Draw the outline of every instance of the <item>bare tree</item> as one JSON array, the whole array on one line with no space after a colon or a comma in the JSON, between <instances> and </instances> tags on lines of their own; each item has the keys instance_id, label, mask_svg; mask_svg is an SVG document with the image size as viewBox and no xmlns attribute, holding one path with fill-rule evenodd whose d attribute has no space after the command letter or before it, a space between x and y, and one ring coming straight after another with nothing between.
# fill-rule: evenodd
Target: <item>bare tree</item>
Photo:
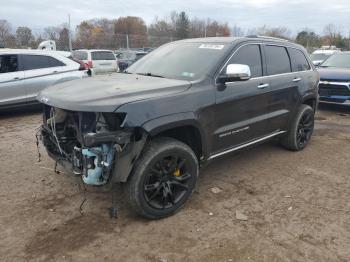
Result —
<instances>
[{"instance_id":1,"label":"bare tree","mask_svg":"<svg viewBox=\"0 0 350 262\"><path fill-rule=\"evenodd\" d=\"M77 26L76 31L76 40L74 44L76 48L84 48L82 47L89 48L93 48L92 31L94 27L90 22L86 21L83 21Z\"/></svg>"},{"instance_id":2,"label":"bare tree","mask_svg":"<svg viewBox=\"0 0 350 262\"><path fill-rule=\"evenodd\" d=\"M232 31L232 36L236 37L240 37L244 36L244 32L242 28L235 24L232 28L231 33Z\"/></svg>"},{"instance_id":3,"label":"bare tree","mask_svg":"<svg viewBox=\"0 0 350 262\"><path fill-rule=\"evenodd\" d=\"M263 35L267 36L280 38L287 39L291 39L291 32L288 28L284 27L271 27L264 25L256 30L259 35Z\"/></svg>"},{"instance_id":4,"label":"bare tree","mask_svg":"<svg viewBox=\"0 0 350 262\"><path fill-rule=\"evenodd\" d=\"M58 39L60 35L60 31L62 30L62 27L59 27L52 26L44 28L44 37L49 40L56 40Z\"/></svg>"},{"instance_id":5,"label":"bare tree","mask_svg":"<svg viewBox=\"0 0 350 262\"><path fill-rule=\"evenodd\" d=\"M341 36L340 28L337 26L333 24L329 24L325 26L323 30L324 34L324 39L326 42L326 44L330 46L335 44L335 40Z\"/></svg>"},{"instance_id":6,"label":"bare tree","mask_svg":"<svg viewBox=\"0 0 350 262\"><path fill-rule=\"evenodd\" d=\"M207 20L206 29L207 33L205 34L209 37L220 37L230 36L231 33L227 23L220 23L214 20L215 21L210 21L209 19Z\"/></svg>"},{"instance_id":7,"label":"bare tree","mask_svg":"<svg viewBox=\"0 0 350 262\"><path fill-rule=\"evenodd\" d=\"M25 48L31 47L32 41L33 43L34 38L32 34L32 30L28 27L23 26L19 27L18 27L16 31L16 38L17 42L20 47Z\"/></svg>"},{"instance_id":8,"label":"bare tree","mask_svg":"<svg viewBox=\"0 0 350 262\"><path fill-rule=\"evenodd\" d=\"M11 34L11 27L10 23L6 20L0 20L0 43L2 43L4 44L6 40L6 38L10 36Z\"/></svg>"},{"instance_id":9,"label":"bare tree","mask_svg":"<svg viewBox=\"0 0 350 262\"><path fill-rule=\"evenodd\" d=\"M67 27L63 27L59 33L59 37L57 43L57 48L58 50L62 50L69 51L69 31Z\"/></svg>"}]
</instances>

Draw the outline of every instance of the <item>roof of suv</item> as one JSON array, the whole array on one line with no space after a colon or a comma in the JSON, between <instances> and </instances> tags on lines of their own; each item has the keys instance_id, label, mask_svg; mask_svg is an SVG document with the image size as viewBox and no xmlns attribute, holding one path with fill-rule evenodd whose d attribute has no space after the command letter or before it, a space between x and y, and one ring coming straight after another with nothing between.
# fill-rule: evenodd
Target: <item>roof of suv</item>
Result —
<instances>
[{"instance_id":1,"label":"roof of suv","mask_svg":"<svg viewBox=\"0 0 350 262\"><path fill-rule=\"evenodd\" d=\"M292 46L297 47L304 50L304 47L298 44L289 41L285 39L272 37L264 36L257 36L253 35L255 36L237 37L215 37L197 38L180 40L180 41L185 42L189 42L210 43L228 43L226 44L252 41L257 42L276 43L288 46Z\"/></svg>"},{"instance_id":2,"label":"roof of suv","mask_svg":"<svg viewBox=\"0 0 350 262\"><path fill-rule=\"evenodd\" d=\"M189 42L206 42L211 43L215 42L226 43L231 43L235 42L239 40L258 40L267 41L282 42L284 43L289 42L289 41L285 39L272 37L264 36L247 36L245 37L212 37L200 38L196 38L180 40L180 41Z\"/></svg>"},{"instance_id":3,"label":"roof of suv","mask_svg":"<svg viewBox=\"0 0 350 262\"><path fill-rule=\"evenodd\" d=\"M73 52L76 51L80 51L95 52L101 51L106 52L110 52L115 53L111 50L103 49L76 49L78 50L73 50Z\"/></svg>"},{"instance_id":4,"label":"roof of suv","mask_svg":"<svg viewBox=\"0 0 350 262\"><path fill-rule=\"evenodd\" d=\"M59 55L67 57L70 55L70 52L66 51L60 51L46 50L28 49L14 49L7 48L3 49L0 49L0 54L28 54L47 55Z\"/></svg>"}]
</instances>

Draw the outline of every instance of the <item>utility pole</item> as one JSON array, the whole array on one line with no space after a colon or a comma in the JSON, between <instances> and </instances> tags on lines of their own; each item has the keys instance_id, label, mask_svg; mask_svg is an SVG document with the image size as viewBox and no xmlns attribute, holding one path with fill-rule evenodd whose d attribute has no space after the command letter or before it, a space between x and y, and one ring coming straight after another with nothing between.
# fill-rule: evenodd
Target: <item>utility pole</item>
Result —
<instances>
[{"instance_id":1,"label":"utility pole","mask_svg":"<svg viewBox=\"0 0 350 262\"><path fill-rule=\"evenodd\" d=\"M126 35L126 41L127 49L129 49L129 37L127 33Z\"/></svg>"},{"instance_id":2,"label":"utility pole","mask_svg":"<svg viewBox=\"0 0 350 262\"><path fill-rule=\"evenodd\" d=\"M71 27L70 18L70 14L68 14L68 31L69 47L69 51L72 51L72 47L71 32Z\"/></svg>"},{"instance_id":3,"label":"utility pole","mask_svg":"<svg viewBox=\"0 0 350 262\"><path fill-rule=\"evenodd\" d=\"M204 30L204 36L206 39L207 35L207 20L205 21Z\"/></svg>"}]
</instances>

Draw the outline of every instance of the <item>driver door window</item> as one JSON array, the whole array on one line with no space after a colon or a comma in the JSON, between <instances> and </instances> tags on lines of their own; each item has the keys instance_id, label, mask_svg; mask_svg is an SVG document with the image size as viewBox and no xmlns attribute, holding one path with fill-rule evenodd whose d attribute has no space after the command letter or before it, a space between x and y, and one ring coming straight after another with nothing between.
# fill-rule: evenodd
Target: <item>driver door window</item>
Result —
<instances>
[{"instance_id":1,"label":"driver door window","mask_svg":"<svg viewBox=\"0 0 350 262\"><path fill-rule=\"evenodd\" d=\"M232 57L229 61L228 64L242 64L247 65L250 67L251 73L251 77L253 78L260 77L263 75L261 54L259 45L248 45L240 48ZM224 71L225 73L226 71L226 66Z\"/></svg>"}]
</instances>

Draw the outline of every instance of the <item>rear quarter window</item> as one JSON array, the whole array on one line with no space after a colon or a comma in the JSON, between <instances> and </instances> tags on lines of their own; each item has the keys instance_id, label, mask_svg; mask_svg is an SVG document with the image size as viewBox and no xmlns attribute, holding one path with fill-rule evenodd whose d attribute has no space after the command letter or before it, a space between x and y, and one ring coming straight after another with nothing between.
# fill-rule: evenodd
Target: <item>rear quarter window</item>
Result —
<instances>
[{"instance_id":1,"label":"rear quarter window","mask_svg":"<svg viewBox=\"0 0 350 262\"><path fill-rule=\"evenodd\" d=\"M73 51L72 54L73 58L80 60L88 60L88 53L85 51Z\"/></svg>"},{"instance_id":2,"label":"rear quarter window","mask_svg":"<svg viewBox=\"0 0 350 262\"><path fill-rule=\"evenodd\" d=\"M111 52L105 51L95 51L91 53L92 60L114 60L116 59L115 55Z\"/></svg>"},{"instance_id":3,"label":"rear quarter window","mask_svg":"<svg viewBox=\"0 0 350 262\"><path fill-rule=\"evenodd\" d=\"M265 46L265 51L266 63L267 71L268 75L274 75L286 73L290 73L291 71L291 66L289 57L287 51L285 47L277 46Z\"/></svg>"},{"instance_id":4,"label":"rear quarter window","mask_svg":"<svg viewBox=\"0 0 350 262\"><path fill-rule=\"evenodd\" d=\"M310 65L303 52L299 50L292 48L289 49L290 59L291 57L292 68L293 72L306 71L311 69Z\"/></svg>"}]
</instances>

